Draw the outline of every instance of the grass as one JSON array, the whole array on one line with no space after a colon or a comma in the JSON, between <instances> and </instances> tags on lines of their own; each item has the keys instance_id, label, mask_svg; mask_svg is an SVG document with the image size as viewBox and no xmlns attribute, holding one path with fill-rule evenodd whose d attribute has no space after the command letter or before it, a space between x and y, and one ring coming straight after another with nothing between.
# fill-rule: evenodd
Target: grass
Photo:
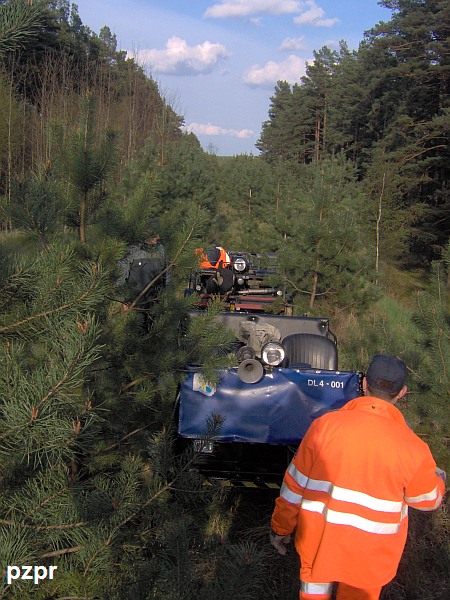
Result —
<instances>
[{"instance_id":1,"label":"grass","mask_svg":"<svg viewBox=\"0 0 450 600\"><path fill-rule=\"evenodd\" d=\"M414 306L417 292L428 289L430 272L425 269L401 269L396 266L389 264L383 265L380 280L381 284L386 294L391 298L411 308Z\"/></svg>"}]
</instances>

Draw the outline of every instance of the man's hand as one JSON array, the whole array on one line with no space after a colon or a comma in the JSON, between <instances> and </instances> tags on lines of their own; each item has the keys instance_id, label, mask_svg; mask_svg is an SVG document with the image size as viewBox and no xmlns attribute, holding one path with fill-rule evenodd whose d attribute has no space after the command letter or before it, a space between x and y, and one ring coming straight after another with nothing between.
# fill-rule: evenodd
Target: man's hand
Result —
<instances>
[{"instance_id":1,"label":"man's hand","mask_svg":"<svg viewBox=\"0 0 450 600\"><path fill-rule=\"evenodd\" d=\"M290 543L291 538L290 534L284 536L282 535L278 535L272 531L270 533L270 542L273 547L277 550L280 555L284 556L287 550L286 546Z\"/></svg>"}]
</instances>

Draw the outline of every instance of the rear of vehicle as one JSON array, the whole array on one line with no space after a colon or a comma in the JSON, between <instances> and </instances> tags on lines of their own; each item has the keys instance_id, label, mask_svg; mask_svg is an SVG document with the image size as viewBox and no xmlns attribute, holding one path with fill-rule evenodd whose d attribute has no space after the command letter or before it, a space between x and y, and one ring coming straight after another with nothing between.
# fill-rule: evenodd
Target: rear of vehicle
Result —
<instances>
[{"instance_id":1,"label":"rear of vehicle","mask_svg":"<svg viewBox=\"0 0 450 600\"><path fill-rule=\"evenodd\" d=\"M328 318L299 317L265 313L230 310L217 316L218 321L230 328L236 336L236 350L239 363L238 367L221 371L216 386L204 381L199 368L192 367L180 388L177 415L178 438L181 445L194 444L205 454L201 469L206 476L223 479L230 485L253 487L279 487L283 473L312 421L326 412L340 408L347 402L361 394L361 372L338 371L338 354L336 337L330 332ZM221 422L220 428L212 440L207 437L207 422ZM189 318L197 318L194 311Z\"/></svg>"}]
</instances>

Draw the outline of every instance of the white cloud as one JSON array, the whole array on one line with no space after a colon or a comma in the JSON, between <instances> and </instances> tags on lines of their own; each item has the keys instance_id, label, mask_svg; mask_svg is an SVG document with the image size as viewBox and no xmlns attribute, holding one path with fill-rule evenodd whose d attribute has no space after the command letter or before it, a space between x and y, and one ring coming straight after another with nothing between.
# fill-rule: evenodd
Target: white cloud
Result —
<instances>
[{"instance_id":1,"label":"white cloud","mask_svg":"<svg viewBox=\"0 0 450 600\"><path fill-rule=\"evenodd\" d=\"M325 18L325 13L324 9L317 5L314 0L222 0L210 6L204 13L204 17L223 18L249 17L253 15L266 14L278 15L299 13L294 18L294 23L301 26L306 25L321 27L330 27L339 22L338 18Z\"/></svg>"},{"instance_id":2,"label":"white cloud","mask_svg":"<svg viewBox=\"0 0 450 600\"><path fill-rule=\"evenodd\" d=\"M139 50L131 54L139 64L147 66L153 70L160 73L182 75L190 75L210 72L220 59L230 56L230 54L222 44L206 41L195 46L189 46L186 41L178 37L174 36L167 41L165 50L151 49Z\"/></svg>"},{"instance_id":3,"label":"white cloud","mask_svg":"<svg viewBox=\"0 0 450 600\"><path fill-rule=\"evenodd\" d=\"M294 23L301 26L306 25L320 27L330 27L339 22L339 19L333 18L324 19L325 11L321 7L317 6L316 2L312 0L308 0L302 3L304 11L293 19Z\"/></svg>"},{"instance_id":4,"label":"white cloud","mask_svg":"<svg viewBox=\"0 0 450 600\"><path fill-rule=\"evenodd\" d=\"M249 138L253 135L253 131L249 129L242 129L240 130L223 128L210 123L204 124L193 122L185 127L186 131L198 135L221 136L228 136L243 139Z\"/></svg>"},{"instance_id":5,"label":"white cloud","mask_svg":"<svg viewBox=\"0 0 450 600\"><path fill-rule=\"evenodd\" d=\"M340 41L339 40L327 39L323 44L323 46L326 46L331 49L334 48L339 49L340 45Z\"/></svg>"},{"instance_id":6,"label":"white cloud","mask_svg":"<svg viewBox=\"0 0 450 600\"><path fill-rule=\"evenodd\" d=\"M303 36L296 38L285 38L280 46L280 50L286 51L297 51L306 49L306 45L305 40Z\"/></svg>"},{"instance_id":7,"label":"white cloud","mask_svg":"<svg viewBox=\"0 0 450 600\"><path fill-rule=\"evenodd\" d=\"M222 18L237 17L246 17L250 15L267 13L272 14L289 14L299 12L301 2L294 0L221 0L221 2L214 4L205 11L204 17Z\"/></svg>"},{"instance_id":8,"label":"white cloud","mask_svg":"<svg viewBox=\"0 0 450 600\"><path fill-rule=\"evenodd\" d=\"M258 65L252 66L250 70L245 73L244 78L245 83L251 86L257 86L272 87L279 81L287 81L291 83L299 82L300 78L305 74L305 60L295 55L290 55L287 59L281 62L269 61L262 68Z\"/></svg>"}]
</instances>

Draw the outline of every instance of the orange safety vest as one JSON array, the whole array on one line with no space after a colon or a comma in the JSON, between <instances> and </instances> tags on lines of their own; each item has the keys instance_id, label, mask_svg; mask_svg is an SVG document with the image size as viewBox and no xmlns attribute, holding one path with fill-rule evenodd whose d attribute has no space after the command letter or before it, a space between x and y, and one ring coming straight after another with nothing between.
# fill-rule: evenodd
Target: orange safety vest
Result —
<instances>
[{"instance_id":1,"label":"orange safety vest","mask_svg":"<svg viewBox=\"0 0 450 600\"><path fill-rule=\"evenodd\" d=\"M339 410L325 414L313 422L285 474L282 487L272 517L272 529L279 535L291 534L296 527L295 544L301 559L301 580L308 582L342 582L355 587L383 586L395 576L406 540L408 521L408 506L423 510L435 510L440 504L445 491L445 484L435 473L436 465L429 448L407 425L400 411L393 404L377 398L367 396L354 399Z\"/></svg>"},{"instance_id":2,"label":"orange safety vest","mask_svg":"<svg viewBox=\"0 0 450 600\"><path fill-rule=\"evenodd\" d=\"M202 248L197 248L195 251L196 256L198 257L199 263L199 267L203 269L216 269L222 266L226 267L230 265L231 263L230 257L223 247L218 246L208 249L206 251Z\"/></svg>"}]
</instances>

